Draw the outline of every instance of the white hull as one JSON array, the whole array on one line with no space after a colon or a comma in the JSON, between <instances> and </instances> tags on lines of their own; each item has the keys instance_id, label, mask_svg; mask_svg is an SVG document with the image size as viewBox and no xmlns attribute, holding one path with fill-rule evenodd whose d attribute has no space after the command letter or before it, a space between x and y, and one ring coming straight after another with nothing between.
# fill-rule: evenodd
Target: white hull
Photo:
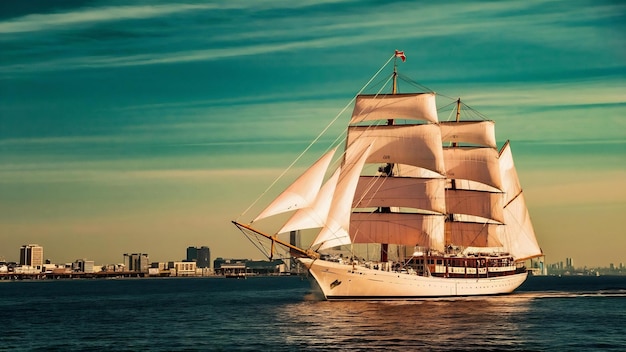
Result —
<instances>
[{"instance_id":1,"label":"white hull","mask_svg":"<svg viewBox=\"0 0 626 352\"><path fill-rule=\"evenodd\" d=\"M416 298L485 295L491 295L511 293L524 282L527 277L527 272L510 275L487 278L449 278L420 276L413 274L376 270L360 266L322 260L314 260L307 257L298 259L305 265L321 289L326 299L330 300L345 299L407 299Z\"/></svg>"}]
</instances>

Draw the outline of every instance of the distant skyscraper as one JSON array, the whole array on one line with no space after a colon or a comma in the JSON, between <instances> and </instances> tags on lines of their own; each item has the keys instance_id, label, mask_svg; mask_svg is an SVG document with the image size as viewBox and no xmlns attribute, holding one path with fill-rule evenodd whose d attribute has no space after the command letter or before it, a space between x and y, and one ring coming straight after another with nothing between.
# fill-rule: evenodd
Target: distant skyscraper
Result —
<instances>
[{"instance_id":1,"label":"distant skyscraper","mask_svg":"<svg viewBox=\"0 0 626 352\"><path fill-rule=\"evenodd\" d=\"M200 268L209 268L210 266L210 251L209 247L203 246L199 248L197 248L197 267Z\"/></svg>"},{"instance_id":2,"label":"distant skyscraper","mask_svg":"<svg viewBox=\"0 0 626 352\"><path fill-rule=\"evenodd\" d=\"M187 253L186 257L186 261L196 261L197 259L197 251L198 251L196 247L188 247L186 253Z\"/></svg>"},{"instance_id":3,"label":"distant skyscraper","mask_svg":"<svg viewBox=\"0 0 626 352\"><path fill-rule=\"evenodd\" d=\"M301 237L299 231L291 231L290 234L290 244L297 247L301 247L300 241ZM297 252L290 250L290 253L291 257L289 261L289 270L293 272L297 267L297 262L294 257L297 255Z\"/></svg>"},{"instance_id":4,"label":"distant skyscraper","mask_svg":"<svg viewBox=\"0 0 626 352\"><path fill-rule=\"evenodd\" d=\"M126 267L126 271L144 272L148 272L149 264L148 254L142 253L135 253L131 254L124 254L124 263Z\"/></svg>"},{"instance_id":5,"label":"distant skyscraper","mask_svg":"<svg viewBox=\"0 0 626 352\"><path fill-rule=\"evenodd\" d=\"M20 249L20 265L27 265L33 267L37 269L43 269L43 247L36 244L30 244L28 245L23 245Z\"/></svg>"},{"instance_id":6,"label":"distant skyscraper","mask_svg":"<svg viewBox=\"0 0 626 352\"><path fill-rule=\"evenodd\" d=\"M210 250L208 246L203 246L198 248L194 247L187 247L187 254L186 261L196 261L196 268L210 268Z\"/></svg>"}]
</instances>

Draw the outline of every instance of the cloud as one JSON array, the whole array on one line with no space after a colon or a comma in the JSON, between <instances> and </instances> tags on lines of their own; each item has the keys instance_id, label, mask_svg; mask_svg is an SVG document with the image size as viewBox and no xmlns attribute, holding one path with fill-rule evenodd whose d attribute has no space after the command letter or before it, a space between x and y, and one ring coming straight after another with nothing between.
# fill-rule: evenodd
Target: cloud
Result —
<instances>
[{"instance_id":1,"label":"cloud","mask_svg":"<svg viewBox=\"0 0 626 352\"><path fill-rule=\"evenodd\" d=\"M358 8L356 3L338 1L319 4L313 1L296 4L270 1L258 3L238 2L223 4L188 4L89 8L67 13L30 15L0 23L0 33L11 34L38 32L44 37L60 35L71 40L72 35L49 33L57 29L80 31L89 27L120 21L138 21L155 18L167 18L180 13L188 14L188 25L172 24L166 32L155 29L151 31L142 25L125 27L141 36L141 45L123 46L124 50L113 50L121 45L114 39L109 43L98 42L111 50L94 53L87 47L83 50L76 50L72 57L56 56L34 59L30 50L24 60L16 59L13 64L9 62L0 69L7 74L21 69L26 72L133 66L212 61L244 56L301 51L339 49L358 46L367 43L418 43L427 38L471 38L459 48L468 56L467 48L471 45L483 45L490 42L516 42L520 55L530 55L518 43L531 44L536 47L551 48L559 47L571 50L600 53L606 42L597 38L611 39L606 34L611 28L597 28L584 23L603 22L615 17L615 7L597 6L590 8L567 6L554 10L551 1L530 4L515 2L457 5L430 5L416 4L409 6L404 2ZM443 48L431 48L426 51L411 51L409 55L431 56L432 49L439 50ZM168 42L173 49L165 51L160 50ZM185 43L186 50L178 50L180 41ZM76 42L77 48L93 44ZM30 37L18 37L20 41L35 40ZM289 10L290 16L282 15L280 10ZM362 21L365 12L368 16L368 21ZM616 34L613 40L618 43L619 38Z\"/></svg>"},{"instance_id":2,"label":"cloud","mask_svg":"<svg viewBox=\"0 0 626 352\"><path fill-rule=\"evenodd\" d=\"M197 5L185 4L175 4L171 5L145 6L129 6L107 7L92 8L80 9L72 12L45 14L33 14L0 23L0 33L46 32L52 30L72 28L106 22L140 19L146 19L171 15L178 13L201 10L214 9L218 8L218 5L208 4Z\"/></svg>"},{"instance_id":3,"label":"cloud","mask_svg":"<svg viewBox=\"0 0 626 352\"><path fill-rule=\"evenodd\" d=\"M205 182L216 179L226 180L236 178L250 178L250 169L243 168L213 169L215 168L197 169L132 169L132 162L113 163L109 162L92 162L90 163L61 163L23 164L18 167L7 166L0 170L0 183L5 185L18 184L22 185L35 183L44 184L66 183L70 185L76 182L83 182L97 184L129 184L147 182L178 182L182 181ZM277 169L265 168L254 168L255 177L268 177L277 173ZM116 170L107 170L107 166L115 165Z\"/></svg>"}]
</instances>

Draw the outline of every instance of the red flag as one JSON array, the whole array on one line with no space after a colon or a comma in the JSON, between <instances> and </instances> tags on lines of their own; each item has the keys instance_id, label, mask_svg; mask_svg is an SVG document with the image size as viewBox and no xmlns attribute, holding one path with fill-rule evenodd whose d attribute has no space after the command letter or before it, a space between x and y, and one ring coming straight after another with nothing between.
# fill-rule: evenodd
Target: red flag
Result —
<instances>
[{"instance_id":1,"label":"red flag","mask_svg":"<svg viewBox=\"0 0 626 352\"><path fill-rule=\"evenodd\" d=\"M406 57L403 51L401 51L395 50L395 57L397 57L401 58L402 62L405 62L406 61Z\"/></svg>"}]
</instances>

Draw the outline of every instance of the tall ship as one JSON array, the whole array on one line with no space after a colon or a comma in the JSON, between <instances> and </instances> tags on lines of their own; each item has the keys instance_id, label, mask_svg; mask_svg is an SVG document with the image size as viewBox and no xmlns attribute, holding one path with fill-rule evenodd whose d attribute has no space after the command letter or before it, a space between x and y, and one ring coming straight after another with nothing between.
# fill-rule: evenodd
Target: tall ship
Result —
<instances>
[{"instance_id":1,"label":"tall ship","mask_svg":"<svg viewBox=\"0 0 626 352\"><path fill-rule=\"evenodd\" d=\"M232 221L248 237L259 237L267 242L271 258L277 244L285 248L304 266L327 300L377 300L506 294L518 288L527 278L526 261L543 255L536 238L514 163L509 140L498 149L494 123L458 99L448 98L450 103L438 108L436 98L442 96L420 85L420 92L402 93L398 92L398 79L414 83L398 73L399 60L405 62L404 52L396 51L371 80L393 64L393 71L385 78L378 92L363 94L369 83L360 91L349 105L353 110L343 134L327 147L327 151L280 194L250 222ZM310 244L304 246L293 241L294 235L303 231L312 232ZM275 231L260 230L257 224L272 218ZM449 112L446 122L439 118L447 108Z\"/></svg>"}]
</instances>

